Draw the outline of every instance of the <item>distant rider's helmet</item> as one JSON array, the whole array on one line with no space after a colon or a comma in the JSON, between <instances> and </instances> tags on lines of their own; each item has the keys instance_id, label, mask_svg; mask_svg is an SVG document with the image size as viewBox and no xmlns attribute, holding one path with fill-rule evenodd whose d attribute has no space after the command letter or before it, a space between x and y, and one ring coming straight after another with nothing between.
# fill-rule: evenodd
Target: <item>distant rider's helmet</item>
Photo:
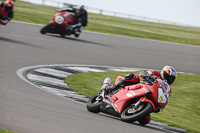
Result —
<instances>
[{"instance_id":1,"label":"distant rider's helmet","mask_svg":"<svg viewBox=\"0 0 200 133\"><path fill-rule=\"evenodd\" d=\"M162 70L161 71L161 79L166 80L169 85L171 85L174 81L176 79L177 73L175 69L173 67L169 66L164 66Z\"/></svg>"},{"instance_id":2,"label":"distant rider's helmet","mask_svg":"<svg viewBox=\"0 0 200 133\"><path fill-rule=\"evenodd\" d=\"M83 5L79 7L77 11L77 14L80 16L84 14L85 12L85 6Z\"/></svg>"},{"instance_id":3,"label":"distant rider's helmet","mask_svg":"<svg viewBox=\"0 0 200 133\"><path fill-rule=\"evenodd\" d=\"M8 0L6 1L5 10L7 11L11 10L13 8L14 2L12 0Z\"/></svg>"},{"instance_id":4,"label":"distant rider's helmet","mask_svg":"<svg viewBox=\"0 0 200 133\"><path fill-rule=\"evenodd\" d=\"M84 11L85 10L85 6L83 5L79 7L80 12L81 11Z\"/></svg>"}]
</instances>

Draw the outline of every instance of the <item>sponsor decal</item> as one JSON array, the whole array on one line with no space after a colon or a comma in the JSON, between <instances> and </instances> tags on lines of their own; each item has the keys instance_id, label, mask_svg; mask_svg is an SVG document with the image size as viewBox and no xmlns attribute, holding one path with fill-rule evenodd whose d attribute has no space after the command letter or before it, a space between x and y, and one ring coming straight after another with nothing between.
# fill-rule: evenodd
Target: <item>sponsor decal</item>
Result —
<instances>
[{"instance_id":1,"label":"sponsor decal","mask_svg":"<svg viewBox=\"0 0 200 133\"><path fill-rule=\"evenodd\" d=\"M129 97L133 97L135 94L135 92L133 91L129 91L126 95Z\"/></svg>"},{"instance_id":2,"label":"sponsor decal","mask_svg":"<svg viewBox=\"0 0 200 133\"><path fill-rule=\"evenodd\" d=\"M118 112L118 111L111 101L107 100L108 99L103 99L103 101L113 107L116 112ZM110 106L106 105L106 108Z\"/></svg>"},{"instance_id":3,"label":"sponsor decal","mask_svg":"<svg viewBox=\"0 0 200 133\"><path fill-rule=\"evenodd\" d=\"M160 102L162 102L163 101L161 95L159 98Z\"/></svg>"}]
</instances>

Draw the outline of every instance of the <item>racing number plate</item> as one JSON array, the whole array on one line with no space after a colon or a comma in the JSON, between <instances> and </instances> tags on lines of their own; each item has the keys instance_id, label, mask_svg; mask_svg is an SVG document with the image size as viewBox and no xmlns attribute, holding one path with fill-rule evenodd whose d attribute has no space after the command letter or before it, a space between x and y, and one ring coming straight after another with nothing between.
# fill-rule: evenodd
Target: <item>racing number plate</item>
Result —
<instances>
[{"instance_id":1,"label":"racing number plate","mask_svg":"<svg viewBox=\"0 0 200 133\"><path fill-rule=\"evenodd\" d=\"M158 88L158 103L165 103L163 104L167 103L167 95L165 91L164 92L162 88Z\"/></svg>"}]
</instances>

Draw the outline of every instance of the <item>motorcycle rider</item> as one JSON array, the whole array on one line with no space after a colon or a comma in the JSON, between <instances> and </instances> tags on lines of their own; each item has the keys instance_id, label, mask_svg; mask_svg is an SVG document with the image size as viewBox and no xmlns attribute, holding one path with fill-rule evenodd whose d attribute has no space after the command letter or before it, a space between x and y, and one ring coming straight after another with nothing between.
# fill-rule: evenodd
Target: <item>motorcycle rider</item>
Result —
<instances>
[{"instance_id":1,"label":"motorcycle rider","mask_svg":"<svg viewBox=\"0 0 200 133\"><path fill-rule=\"evenodd\" d=\"M0 2L0 24L5 25L13 18L13 7L14 3L13 0L7 0L6 3Z\"/></svg>"},{"instance_id":2,"label":"motorcycle rider","mask_svg":"<svg viewBox=\"0 0 200 133\"><path fill-rule=\"evenodd\" d=\"M149 79L153 80L158 79L164 80L166 82L170 85L173 83L176 78L177 74L176 70L173 67L169 66L164 66L160 73L159 71L154 70L144 71L140 72L139 76L143 78L145 80ZM118 83L111 86L110 85L111 80L110 78L106 78L104 81L104 83L101 89L106 94L108 94L115 90L116 90L122 87L139 83L140 81L139 77L135 74L131 73L129 74L128 74L121 80ZM151 118L150 114L143 119L139 121L139 123L144 125L150 122ZM156 110L155 113L159 112L161 110ZM170 96L171 94L171 88L170 90Z\"/></svg>"},{"instance_id":3,"label":"motorcycle rider","mask_svg":"<svg viewBox=\"0 0 200 133\"><path fill-rule=\"evenodd\" d=\"M155 70L143 71L138 75L144 79L145 79L149 77L151 77L155 79L159 79L157 78L164 80L170 85L173 83L176 77L176 71L173 67L169 66L164 66L162 70L161 69L161 73ZM139 83L140 81L139 77L138 78L137 74L130 73L130 74L125 75L125 77L116 84L115 84L111 86L110 85L111 79L107 78L105 79L104 84L106 84L102 86L101 90L104 90L106 94L113 92L111 91L116 90L120 88L121 87L122 87L135 84Z\"/></svg>"},{"instance_id":4,"label":"motorcycle rider","mask_svg":"<svg viewBox=\"0 0 200 133\"><path fill-rule=\"evenodd\" d=\"M59 12L67 11L70 12L74 13L74 17L76 22L74 25L67 25L67 27L65 28L72 30L75 36L75 37L79 37L80 34L84 27L87 26L87 21L88 23L87 18L87 11L85 10L85 6L83 5L78 8L68 8L63 10L59 10Z\"/></svg>"}]
</instances>

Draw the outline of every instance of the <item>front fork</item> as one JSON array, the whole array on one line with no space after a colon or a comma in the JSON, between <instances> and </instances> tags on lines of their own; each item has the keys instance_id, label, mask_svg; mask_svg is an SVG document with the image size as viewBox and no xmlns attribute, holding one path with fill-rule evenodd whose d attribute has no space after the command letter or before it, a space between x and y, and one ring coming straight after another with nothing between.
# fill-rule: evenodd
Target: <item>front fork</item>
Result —
<instances>
[{"instance_id":1,"label":"front fork","mask_svg":"<svg viewBox=\"0 0 200 133\"><path fill-rule=\"evenodd\" d=\"M141 103L144 102L149 102L153 107L155 111L156 109L154 103L150 100L145 97L141 97L138 102L133 105L137 108L138 108Z\"/></svg>"}]
</instances>

